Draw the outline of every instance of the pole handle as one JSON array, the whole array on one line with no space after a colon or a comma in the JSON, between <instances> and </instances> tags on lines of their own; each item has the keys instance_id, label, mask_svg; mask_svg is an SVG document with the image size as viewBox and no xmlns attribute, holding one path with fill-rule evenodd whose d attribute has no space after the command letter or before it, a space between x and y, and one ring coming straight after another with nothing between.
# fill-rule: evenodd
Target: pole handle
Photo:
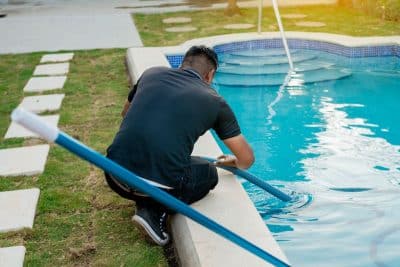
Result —
<instances>
[{"instance_id":1,"label":"pole handle","mask_svg":"<svg viewBox=\"0 0 400 267\"><path fill-rule=\"evenodd\" d=\"M41 117L33 113L29 112L22 108L16 108L11 115L12 120L17 123L21 125L25 128L41 136L45 139L50 142L54 142L60 132L58 128L45 122Z\"/></svg>"}]
</instances>

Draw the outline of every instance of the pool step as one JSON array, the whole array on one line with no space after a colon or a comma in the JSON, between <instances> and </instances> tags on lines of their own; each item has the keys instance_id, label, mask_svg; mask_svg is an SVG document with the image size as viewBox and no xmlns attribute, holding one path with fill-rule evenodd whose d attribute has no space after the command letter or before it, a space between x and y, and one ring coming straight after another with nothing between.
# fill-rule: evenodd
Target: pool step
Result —
<instances>
[{"instance_id":1,"label":"pool step","mask_svg":"<svg viewBox=\"0 0 400 267\"><path fill-rule=\"evenodd\" d=\"M263 49L256 49L252 50L247 50L234 52L230 53L230 55L244 57L265 57L282 56L286 56L286 52L282 49L267 49L269 50ZM298 53L298 50L290 50L291 55Z\"/></svg>"},{"instance_id":2,"label":"pool step","mask_svg":"<svg viewBox=\"0 0 400 267\"><path fill-rule=\"evenodd\" d=\"M219 73L233 74L240 75L249 75L272 74L284 74L288 73L289 69L289 64L278 64L276 65L268 65L254 66L232 65L227 65L221 66L218 70ZM335 65L332 63L314 60L307 61L301 62L295 65L295 72L302 72L323 69L329 68Z\"/></svg>"},{"instance_id":3,"label":"pool step","mask_svg":"<svg viewBox=\"0 0 400 267\"><path fill-rule=\"evenodd\" d=\"M240 87L247 87L270 86L275 86L283 84L286 75L284 74L264 75L266 74L256 75L252 75L245 78L239 75L223 73L217 73L213 83L216 85ZM297 73L292 79L292 84L300 85L308 83L320 82L325 81L341 79L349 76L353 73L346 69L319 69L321 70L310 71L301 73Z\"/></svg>"},{"instance_id":4,"label":"pool step","mask_svg":"<svg viewBox=\"0 0 400 267\"><path fill-rule=\"evenodd\" d=\"M237 57L230 55L225 56L220 58L221 63L221 67L223 67L227 65L234 65L255 66L269 65L282 64L288 64L288 58L285 56L262 57ZM310 60L316 59L318 57L311 55L296 55L292 57L292 59L293 63L297 63Z\"/></svg>"}]
</instances>

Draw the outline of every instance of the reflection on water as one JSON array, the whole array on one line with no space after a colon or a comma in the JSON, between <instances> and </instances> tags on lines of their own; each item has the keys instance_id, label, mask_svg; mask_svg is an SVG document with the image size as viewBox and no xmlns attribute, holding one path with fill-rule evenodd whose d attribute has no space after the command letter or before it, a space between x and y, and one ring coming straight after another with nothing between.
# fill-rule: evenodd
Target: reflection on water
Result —
<instances>
[{"instance_id":1,"label":"reflection on water","mask_svg":"<svg viewBox=\"0 0 400 267\"><path fill-rule=\"evenodd\" d=\"M318 112L321 119L317 124L309 124L304 127L317 128L324 128L319 132L315 133L315 140L299 151L306 156L301 161L304 170L298 174L310 179L307 185L299 186L313 192L314 199L311 204L298 207L295 203L284 208L277 208L272 205L266 211L260 210L271 230L276 235L278 240L285 240L283 247L289 256L297 259L304 250L301 244L305 242L314 242L318 241L321 247L310 247L308 253L313 254L321 254L321 248L337 251L336 256L349 255L345 262L339 266L372 266L376 264L380 266L396 266L394 265L385 265L384 261L376 260L377 250L371 254L375 257L372 263L367 260L351 261L351 257L357 256L367 258L366 251L369 244L377 244L373 239L381 235L381 228L394 222L400 218L390 213L394 206L399 206L399 202L396 198L400 191L393 191L393 180L398 179L399 173L397 169L400 164L400 146L390 144L386 139L377 136L376 131L380 125L368 123L367 119L358 117L350 118L345 109L364 109L364 105L355 103L349 104L335 103L332 97L321 96ZM338 244L331 241L339 238L350 252L341 253L338 249ZM392 262L399 259L398 255L387 253L389 257L386 262ZM321 262L315 261L318 266L333 266L329 263L322 264L326 261L321 257ZM309 233L319 231L318 238L313 238ZM312 266L306 263L298 262L300 266ZM379 193L371 194L367 191L375 191ZM319 156L306 157L311 154ZM391 203L388 199L393 200L396 204ZM289 225L282 224L289 221ZM266 201L266 205L271 204Z\"/></svg>"},{"instance_id":2,"label":"reflection on water","mask_svg":"<svg viewBox=\"0 0 400 267\"><path fill-rule=\"evenodd\" d=\"M310 178L316 183L320 183L330 187L358 187L383 188L387 186L392 187L389 181L394 178L398 177L399 173L396 169L400 164L400 153L398 153L400 146L396 146L392 145L382 138L376 137L372 129L379 126L367 123L365 118L349 118L344 109L348 107L364 108L358 104L337 104L333 103L331 98L322 97L320 112L326 124L325 126L326 130L316 134L318 142L316 144L312 144L304 150L304 154L311 153L320 155L314 158L305 158L302 162L305 168L305 175ZM385 166L382 168L375 168L378 166Z\"/></svg>"},{"instance_id":3,"label":"reflection on water","mask_svg":"<svg viewBox=\"0 0 400 267\"><path fill-rule=\"evenodd\" d=\"M393 191L393 180L400 176L397 168L400 164L400 146L393 145L383 138L376 136L374 130L380 126L369 122L363 118L350 118L346 112L346 108L366 108L360 104L344 104L334 103L331 97L321 97L320 104L318 111L323 122L323 131L315 133L316 139L300 152L305 155L319 155L302 159L303 169L299 174L309 178L310 182L298 188L307 187L309 191L313 193L314 200L307 205L299 206L295 203L283 208L277 208L266 201L266 205L271 205L264 212L261 208L261 213L265 219L271 231L276 235L278 240L285 240L284 249L290 257L297 258L304 250L300 244L304 242L317 241L323 246L309 248L309 254L321 253L321 248L338 251L337 243L331 243L332 239L340 239L351 253L344 253L349 256L346 263L341 263L340 266L370 266L374 264L365 260L356 262L350 261L350 256L367 257L365 253L369 244L375 244L374 237L380 236L381 227L400 219L389 212L400 202L396 198L400 192L399 190ZM318 239L310 238L308 232L319 232ZM378 266L392 266L374 259L373 263L379 262ZM312 128L321 127L321 121L316 125L305 125ZM320 264L317 260L319 266L333 266L329 263ZM371 190L378 192L378 194L369 194ZM397 204L393 205L388 199L394 200ZM393 255L387 261L394 262ZM342 252L336 252L337 256L343 255ZM312 266L305 263L299 265ZM289 225L282 224L289 221ZM395 258L400 259L397 254Z\"/></svg>"},{"instance_id":4,"label":"reflection on water","mask_svg":"<svg viewBox=\"0 0 400 267\"><path fill-rule=\"evenodd\" d=\"M243 184L269 228L294 266L399 266L400 255L397 251L400 243L400 122L398 118L400 111L400 62L399 58L359 59L347 59L320 53L319 61L343 65L337 67L352 68L353 75L347 79L306 85L298 83L282 88L275 87L255 88L232 88L221 86L220 92L232 106L238 117L242 130L254 148L257 161L250 171L293 196L293 201L285 204L245 181Z\"/></svg>"}]
</instances>

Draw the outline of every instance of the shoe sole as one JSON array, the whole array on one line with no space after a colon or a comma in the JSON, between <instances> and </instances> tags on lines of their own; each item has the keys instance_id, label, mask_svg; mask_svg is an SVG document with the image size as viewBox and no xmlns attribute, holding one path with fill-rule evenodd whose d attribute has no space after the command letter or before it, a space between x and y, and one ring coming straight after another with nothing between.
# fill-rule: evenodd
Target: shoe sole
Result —
<instances>
[{"instance_id":1,"label":"shoe sole","mask_svg":"<svg viewBox=\"0 0 400 267\"><path fill-rule=\"evenodd\" d=\"M152 243L157 245L162 246L166 245L169 241L169 236L166 237L165 240L160 239L158 235L156 234L152 228L144 219L137 215L134 215L132 219L132 220L138 227L140 231L145 237L146 240L151 242Z\"/></svg>"}]
</instances>

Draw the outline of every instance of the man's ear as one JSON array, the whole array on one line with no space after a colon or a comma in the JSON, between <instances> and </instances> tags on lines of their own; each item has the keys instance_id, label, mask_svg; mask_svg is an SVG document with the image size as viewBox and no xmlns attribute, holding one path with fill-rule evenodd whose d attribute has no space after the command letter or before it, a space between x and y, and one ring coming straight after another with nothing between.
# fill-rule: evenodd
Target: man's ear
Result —
<instances>
[{"instance_id":1,"label":"man's ear","mask_svg":"<svg viewBox=\"0 0 400 267\"><path fill-rule=\"evenodd\" d=\"M212 81L214 77L215 73L215 69L213 69L205 75L204 80L207 84L211 84Z\"/></svg>"}]
</instances>

